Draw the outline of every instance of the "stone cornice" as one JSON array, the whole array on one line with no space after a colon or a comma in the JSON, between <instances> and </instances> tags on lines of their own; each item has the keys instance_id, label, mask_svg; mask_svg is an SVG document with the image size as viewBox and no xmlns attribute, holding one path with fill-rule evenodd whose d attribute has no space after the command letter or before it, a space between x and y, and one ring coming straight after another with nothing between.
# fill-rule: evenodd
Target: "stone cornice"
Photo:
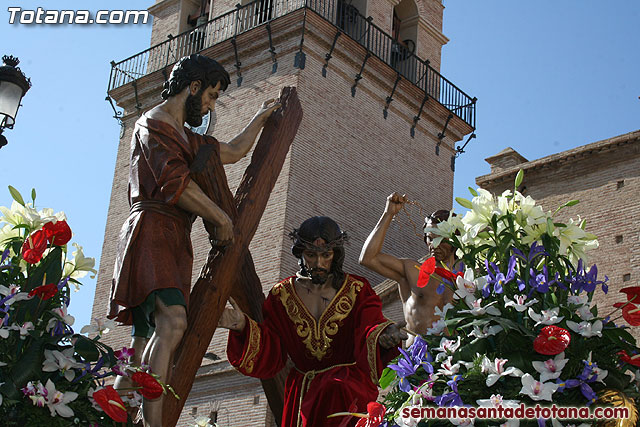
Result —
<instances>
[{"instance_id":1,"label":"stone cornice","mask_svg":"<svg viewBox=\"0 0 640 427\"><path fill-rule=\"evenodd\" d=\"M169 7L181 2L181 0L161 0L148 8L149 13L154 16L156 16Z\"/></svg>"},{"instance_id":2,"label":"stone cornice","mask_svg":"<svg viewBox=\"0 0 640 427\"><path fill-rule=\"evenodd\" d=\"M425 19L421 15L418 20L418 25L437 41L442 45L447 44L449 40L443 33Z\"/></svg>"},{"instance_id":3,"label":"stone cornice","mask_svg":"<svg viewBox=\"0 0 640 427\"><path fill-rule=\"evenodd\" d=\"M526 170L538 170L551 167L556 167L570 160L573 161L586 158L592 154L608 152L632 144L640 144L640 130L632 132L582 146L551 155L535 160L517 165L499 172L480 176L476 178L476 184L481 187L487 187L493 184L513 179L520 169L524 170L526 175Z\"/></svg>"}]
</instances>

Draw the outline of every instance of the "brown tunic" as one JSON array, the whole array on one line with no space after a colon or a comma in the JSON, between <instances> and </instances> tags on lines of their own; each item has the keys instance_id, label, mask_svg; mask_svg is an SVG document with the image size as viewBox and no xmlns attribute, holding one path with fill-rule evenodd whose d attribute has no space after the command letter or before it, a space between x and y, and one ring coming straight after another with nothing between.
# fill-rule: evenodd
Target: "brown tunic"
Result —
<instances>
[{"instance_id":1,"label":"brown tunic","mask_svg":"<svg viewBox=\"0 0 640 427\"><path fill-rule=\"evenodd\" d=\"M185 128L187 142L176 129L164 122L143 116L136 123L131 143L130 175L128 188L130 213L120 232L111 291L109 317L125 324L132 324L131 308L141 304L152 291L165 288L177 288L181 290L188 305L191 281L193 256L190 235L191 225L195 217L175 204L191 179L189 168L199 148L205 144L213 144L218 164L222 167L219 157L219 143L215 138L196 134Z\"/></svg>"}]
</instances>

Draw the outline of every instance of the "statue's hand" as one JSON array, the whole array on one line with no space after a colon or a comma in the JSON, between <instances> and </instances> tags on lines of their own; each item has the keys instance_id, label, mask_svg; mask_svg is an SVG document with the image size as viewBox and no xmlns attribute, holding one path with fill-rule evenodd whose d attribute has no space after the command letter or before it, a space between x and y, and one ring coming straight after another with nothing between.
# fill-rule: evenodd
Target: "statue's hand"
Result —
<instances>
[{"instance_id":1,"label":"statue's hand","mask_svg":"<svg viewBox=\"0 0 640 427\"><path fill-rule=\"evenodd\" d=\"M231 297L229 300L233 308L225 308L219 320L218 327L220 327L240 332L243 330L246 324L246 319L245 315L234 300Z\"/></svg>"},{"instance_id":2,"label":"statue's hand","mask_svg":"<svg viewBox=\"0 0 640 427\"><path fill-rule=\"evenodd\" d=\"M404 204L408 201L408 199L405 194L401 195L395 192L390 195L387 198L385 210L392 215L396 215L402 208Z\"/></svg>"},{"instance_id":3,"label":"statue's hand","mask_svg":"<svg viewBox=\"0 0 640 427\"><path fill-rule=\"evenodd\" d=\"M258 111L255 116L255 120L259 121L263 127L272 113L277 109L281 107L281 104L277 100L273 99L269 99L263 103L261 107Z\"/></svg>"},{"instance_id":4,"label":"statue's hand","mask_svg":"<svg viewBox=\"0 0 640 427\"><path fill-rule=\"evenodd\" d=\"M231 220L225 213L224 217L220 224L215 228L215 241L212 241L212 246L225 246L229 244L233 241L233 224Z\"/></svg>"},{"instance_id":5,"label":"statue's hand","mask_svg":"<svg viewBox=\"0 0 640 427\"><path fill-rule=\"evenodd\" d=\"M378 341L383 348L388 349L401 345L402 341L408 338L407 334L401 329L406 325L406 321L401 321L401 322L389 325L385 329L380 335Z\"/></svg>"}]
</instances>

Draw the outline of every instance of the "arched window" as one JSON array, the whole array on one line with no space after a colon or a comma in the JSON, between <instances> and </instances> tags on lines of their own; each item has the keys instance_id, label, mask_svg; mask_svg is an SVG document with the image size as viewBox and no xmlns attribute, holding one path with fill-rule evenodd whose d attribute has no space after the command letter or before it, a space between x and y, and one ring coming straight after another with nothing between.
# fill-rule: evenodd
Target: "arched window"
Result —
<instances>
[{"instance_id":1,"label":"arched window","mask_svg":"<svg viewBox=\"0 0 640 427\"><path fill-rule=\"evenodd\" d=\"M394 40L392 45L391 60L391 64L394 68L411 81L415 81L416 57L411 55L416 53L416 45L418 30L418 23L419 17L417 5L413 0L403 0L393 8L392 36Z\"/></svg>"}]
</instances>

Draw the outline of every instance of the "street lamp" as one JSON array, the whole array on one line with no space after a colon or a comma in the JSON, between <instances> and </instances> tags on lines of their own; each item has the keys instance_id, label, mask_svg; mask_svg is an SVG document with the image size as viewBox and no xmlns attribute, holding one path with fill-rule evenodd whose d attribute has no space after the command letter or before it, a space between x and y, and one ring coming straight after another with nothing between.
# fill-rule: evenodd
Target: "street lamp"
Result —
<instances>
[{"instance_id":1,"label":"street lamp","mask_svg":"<svg viewBox=\"0 0 640 427\"><path fill-rule=\"evenodd\" d=\"M2 57L3 64L0 68L0 148L8 143L2 133L5 128L12 130L21 100L31 86L31 82L17 66L20 62L16 57L6 55Z\"/></svg>"}]
</instances>

